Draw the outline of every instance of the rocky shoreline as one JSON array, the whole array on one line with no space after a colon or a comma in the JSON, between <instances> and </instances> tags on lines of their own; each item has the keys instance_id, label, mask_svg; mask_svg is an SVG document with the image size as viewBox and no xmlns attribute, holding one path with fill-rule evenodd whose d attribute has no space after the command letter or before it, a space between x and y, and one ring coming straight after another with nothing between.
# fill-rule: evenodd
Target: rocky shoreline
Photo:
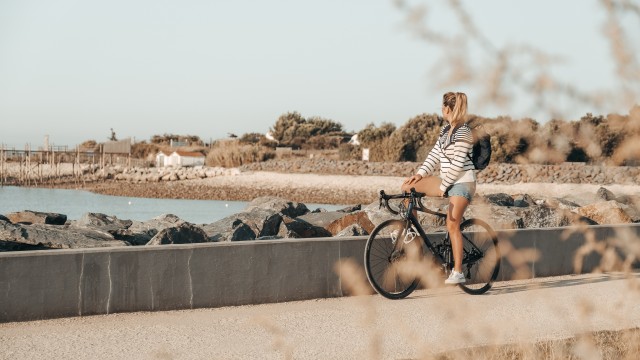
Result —
<instances>
[{"instance_id":1,"label":"rocky shoreline","mask_svg":"<svg viewBox=\"0 0 640 360\"><path fill-rule=\"evenodd\" d=\"M87 213L79 220L67 220L67 215L26 211L0 215L0 251L12 251L125 246L150 246L154 245L277 239L369 235L375 226L388 219L397 217L379 206L378 201L350 206L338 211L329 211L318 209L310 211L305 204L275 197L260 197L251 201L245 210L210 224L195 225L170 214L165 214L144 222L118 219L114 216L96 213ZM476 196L465 214L466 218L476 217L484 220L497 229L558 227L582 224L624 224L640 222L640 196L617 196L605 188L600 188L596 195L598 201L582 205L560 198L549 197L541 198L526 194L512 195L499 193ZM442 218L420 213L419 218L426 230L434 232L445 231L445 225ZM448 205L447 199L425 198L423 203L430 209L446 213Z\"/></svg>"},{"instance_id":2,"label":"rocky shoreline","mask_svg":"<svg viewBox=\"0 0 640 360\"><path fill-rule=\"evenodd\" d=\"M239 241L261 239L304 238L370 234L375 225L394 216L378 205L378 191L382 189L389 193L396 193L404 177L413 173L418 163L374 163L300 159L285 161L273 161L252 164L235 169L197 167L172 169L110 167L88 171L81 181L72 175L58 176L51 186L88 190L103 194L136 197L251 201L244 211L210 224L191 224L168 213L143 222L120 219L104 214L88 213L80 220L67 220L64 214L44 214L31 211L0 215L0 251L117 246L141 246L177 243ZM580 224L624 224L640 222L640 168L626 167L609 167L574 164L541 166L533 165L494 164L478 173L478 191L464 216L481 218L497 229L556 227ZM304 203L343 204L346 208L341 211L310 211ZM444 231L442 219L431 216L422 216L421 221L431 231ZM424 199L430 209L446 212L448 204L447 199ZM562 193L554 191L563 186Z\"/></svg>"},{"instance_id":3,"label":"rocky shoreline","mask_svg":"<svg viewBox=\"0 0 640 360\"><path fill-rule=\"evenodd\" d=\"M366 203L375 201L379 188L370 184L370 179L378 177L394 177L394 190L398 188L403 178L414 173L421 163L384 163L319 159L290 159L253 163L231 169L207 167L169 168L129 168L117 165L99 169L92 165L81 166L82 176L74 175L78 168L60 166L56 175L38 183L34 182L28 185L59 188L82 189L106 195L134 197L212 200L250 201L260 196L273 196L286 198L293 201L311 203L344 204ZM525 183L623 185L635 186L640 183L640 167L618 167L577 163L567 163L558 165L546 165L492 164L486 169L477 173L478 184L514 184ZM361 177L362 186L343 187L340 183L327 187L305 187L300 184L284 184L264 182L258 177L252 182L228 180L256 172L271 172L285 174L303 174L353 176ZM4 185L21 185L17 177L5 175L7 179Z\"/></svg>"}]
</instances>

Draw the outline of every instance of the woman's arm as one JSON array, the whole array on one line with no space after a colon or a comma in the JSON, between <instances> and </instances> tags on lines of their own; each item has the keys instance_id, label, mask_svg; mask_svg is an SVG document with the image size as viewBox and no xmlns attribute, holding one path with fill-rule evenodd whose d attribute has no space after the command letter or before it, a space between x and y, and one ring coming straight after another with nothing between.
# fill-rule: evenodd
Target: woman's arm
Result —
<instances>
[{"instance_id":1,"label":"woman's arm","mask_svg":"<svg viewBox=\"0 0 640 360\"><path fill-rule=\"evenodd\" d=\"M435 170L440 161L440 147L438 139L436 143L419 169L417 173L419 175L422 177L432 174Z\"/></svg>"}]
</instances>

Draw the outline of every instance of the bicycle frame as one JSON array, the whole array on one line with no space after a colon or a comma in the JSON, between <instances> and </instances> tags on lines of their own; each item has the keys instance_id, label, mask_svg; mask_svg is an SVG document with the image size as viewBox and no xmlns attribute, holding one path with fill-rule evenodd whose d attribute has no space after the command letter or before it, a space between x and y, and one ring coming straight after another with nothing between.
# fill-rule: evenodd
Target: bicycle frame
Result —
<instances>
[{"instance_id":1,"label":"bicycle frame","mask_svg":"<svg viewBox=\"0 0 640 360\"><path fill-rule=\"evenodd\" d=\"M382 189L380 192L380 200L384 199L386 207L393 213L396 213L389 207L388 202L389 199L409 199L409 204L407 207L406 211L401 210L399 213L404 219L406 221L410 222L417 231L422 239L422 243L428 248L441 266L448 266L450 261L442 257L428 237L417 218L414 214L414 210L423 212L440 217L447 218L447 214L440 213L423 207L421 203L418 207L418 200L425 194L418 193L413 188L409 195L410 197L393 195L386 195ZM448 231L445 235L445 241L448 241L449 237Z\"/></svg>"}]
</instances>

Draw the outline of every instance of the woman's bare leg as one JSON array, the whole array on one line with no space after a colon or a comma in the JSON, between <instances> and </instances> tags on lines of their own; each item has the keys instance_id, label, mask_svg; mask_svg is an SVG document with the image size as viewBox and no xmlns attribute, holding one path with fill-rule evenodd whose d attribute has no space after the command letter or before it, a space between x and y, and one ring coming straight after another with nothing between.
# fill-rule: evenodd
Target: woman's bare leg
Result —
<instances>
[{"instance_id":1,"label":"woman's bare leg","mask_svg":"<svg viewBox=\"0 0 640 360\"><path fill-rule=\"evenodd\" d=\"M451 196L447 216L447 229L449 233L451 241L454 260L454 270L458 272L462 272L462 264L463 250L462 235L460 230L460 226L464 212L469 204L469 202L465 197L459 196Z\"/></svg>"},{"instance_id":2,"label":"woman's bare leg","mask_svg":"<svg viewBox=\"0 0 640 360\"><path fill-rule=\"evenodd\" d=\"M428 196L438 197L440 193L439 187L441 183L441 178L434 176L426 176L421 179L417 181L410 184L405 181L401 187L401 191L409 192L411 188L415 188L416 191L424 193Z\"/></svg>"}]
</instances>

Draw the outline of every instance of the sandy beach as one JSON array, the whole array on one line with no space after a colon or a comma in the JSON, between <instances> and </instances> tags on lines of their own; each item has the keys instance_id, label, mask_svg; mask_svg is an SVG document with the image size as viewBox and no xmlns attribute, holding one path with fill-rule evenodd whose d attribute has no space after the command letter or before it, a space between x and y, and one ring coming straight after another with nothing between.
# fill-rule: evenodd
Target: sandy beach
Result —
<instances>
[{"instance_id":1,"label":"sandy beach","mask_svg":"<svg viewBox=\"0 0 640 360\"><path fill-rule=\"evenodd\" d=\"M241 172L237 175L219 176L212 178L152 183L136 183L112 181L89 183L82 187L69 184L62 187L83 189L107 195L113 195L135 197L248 201L261 196L276 196L299 202L335 204L367 204L377 200L379 190L383 189L389 193L397 193L404 178L389 176L326 175L314 174L285 173L255 171L257 172ZM640 185L618 185L531 183L517 183L515 184L478 184L477 195L497 193L518 194L528 194L535 197L551 197L564 198L582 205L595 201L597 189L603 186L618 196L625 195L640 195Z\"/></svg>"}]
</instances>

